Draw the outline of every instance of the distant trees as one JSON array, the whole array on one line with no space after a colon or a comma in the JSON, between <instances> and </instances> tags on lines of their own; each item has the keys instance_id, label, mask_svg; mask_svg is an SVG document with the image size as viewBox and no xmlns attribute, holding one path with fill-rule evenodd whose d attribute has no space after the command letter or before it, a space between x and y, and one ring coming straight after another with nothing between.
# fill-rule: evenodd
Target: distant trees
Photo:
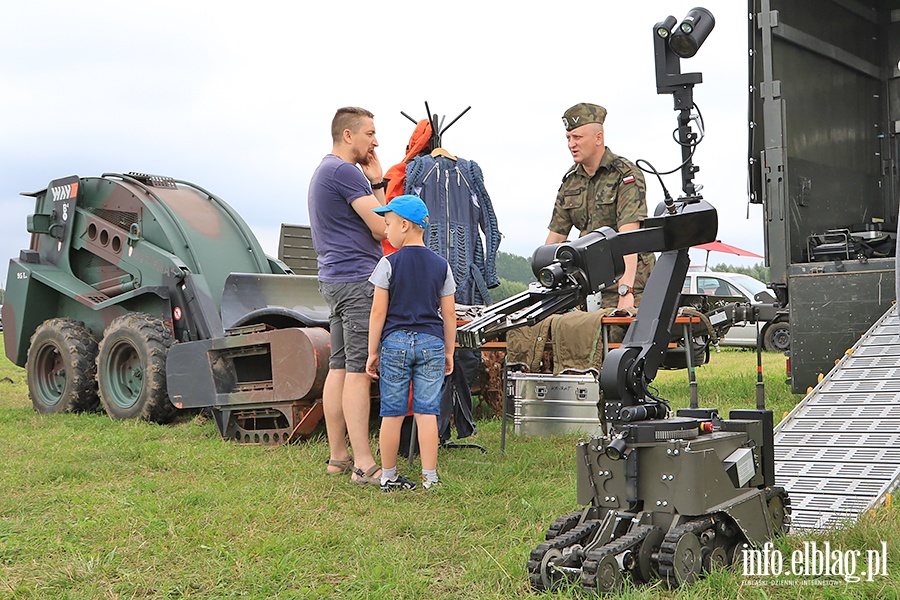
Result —
<instances>
[{"instance_id":1,"label":"distant trees","mask_svg":"<svg viewBox=\"0 0 900 600\"><path fill-rule=\"evenodd\" d=\"M529 283L536 280L531 270L530 259L510 253L499 251L496 260L497 272L501 282L500 286L491 290L491 298L494 303L526 290Z\"/></svg>"},{"instance_id":2,"label":"distant trees","mask_svg":"<svg viewBox=\"0 0 900 600\"><path fill-rule=\"evenodd\" d=\"M501 277L499 286L491 290L490 291L492 302L497 302L505 299L526 290L528 285L520 282L510 281Z\"/></svg>"},{"instance_id":3,"label":"distant trees","mask_svg":"<svg viewBox=\"0 0 900 600\"><path fill-rule=\"evenodd\" d=\"M723 263L714 266L711 270L715 271L737 273L748 275L765 283L769 283L769 268L764 266L763 263L758 263L750 267L728 265Z\"/></svg>"},{"instance_id":4,"label":"distant trees","mask_svg":"<svg viewBox=\"0 0 900 600\"><path fill-rule=\"evenodd\" d=\"M536 280L531 269L530 259L514 254L499 251L496 260L497 270L500 277L508 280L527 284Z\"/></svg>"}]
</instances>

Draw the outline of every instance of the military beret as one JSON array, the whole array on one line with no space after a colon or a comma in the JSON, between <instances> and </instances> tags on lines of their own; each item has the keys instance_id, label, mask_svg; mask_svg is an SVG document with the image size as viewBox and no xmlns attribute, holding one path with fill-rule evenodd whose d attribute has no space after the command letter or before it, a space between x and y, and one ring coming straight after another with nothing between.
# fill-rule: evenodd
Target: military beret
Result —
<instances>
[{"instance_id":1,"label":"military beret","mask_svg":"<svg viewBox=\"0 0 900 600\"><path fill-rule=\"evenodd\" d=\"M596 123L603 124L607 115L607 111L604 107L594 104L584 103L580 103L573 106L566 111L562 118L563 123L567 131L571 130L588 123Z\"/></svg>"}]
</instances>

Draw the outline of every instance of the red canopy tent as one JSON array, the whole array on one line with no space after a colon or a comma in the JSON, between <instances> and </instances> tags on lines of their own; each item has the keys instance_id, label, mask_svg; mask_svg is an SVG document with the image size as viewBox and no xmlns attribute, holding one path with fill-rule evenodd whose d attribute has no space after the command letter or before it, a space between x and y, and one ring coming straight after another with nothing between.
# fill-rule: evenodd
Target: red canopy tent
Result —
<instances>
[{"instance_id":1,"label":"red canopy tent","mask_svg":"<svg viewBox=\"0 0 900 600\"><path fill-rule=\"evenodd\" d=\"M706 264L704 269L708 269L709 252L714 251L742 256L758 258L763 259L764 257L755 253L724 243L718 240L692 247L706 251Z\"/></svg>"}]
</instances>

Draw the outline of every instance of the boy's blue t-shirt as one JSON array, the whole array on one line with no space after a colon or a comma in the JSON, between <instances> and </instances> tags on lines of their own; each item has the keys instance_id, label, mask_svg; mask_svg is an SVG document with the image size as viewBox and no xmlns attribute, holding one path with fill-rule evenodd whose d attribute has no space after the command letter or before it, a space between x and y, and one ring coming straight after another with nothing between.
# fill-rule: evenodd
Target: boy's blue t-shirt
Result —
<instances>
[{"instance_id":1,"label":"boy's blue t-shirt","mask_svg":"<svg viewBox=\"0 0 900 600\"><path fill-rule=\"evenodd\" d=\"M387 314L381 340L395 330L406 330L429 334L444 339L443 322L439 311L441 297L455 294L456 286L449 264L444 258L425 246L405 246L396 252L381 258L369 279L375 286L388 290L389 298Z\"/></svg>"}]
</instances>

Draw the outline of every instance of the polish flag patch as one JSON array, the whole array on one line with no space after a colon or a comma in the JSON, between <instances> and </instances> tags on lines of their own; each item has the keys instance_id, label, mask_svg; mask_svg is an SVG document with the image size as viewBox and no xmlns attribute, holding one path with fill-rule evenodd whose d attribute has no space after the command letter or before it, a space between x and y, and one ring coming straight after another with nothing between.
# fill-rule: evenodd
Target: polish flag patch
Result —
<instances>
[{"instance_id":1,"label":"polish flag patch","mask_svg":"<svg viewBox=\"0 0 900 600\"><path fill-rule=\"evenodd\" d=\"M635 177L633 176L629 176L627 177L626 177L622 180L623 184L627 184L634 183L635 181Z\"/></svg>"}]
</instances>

